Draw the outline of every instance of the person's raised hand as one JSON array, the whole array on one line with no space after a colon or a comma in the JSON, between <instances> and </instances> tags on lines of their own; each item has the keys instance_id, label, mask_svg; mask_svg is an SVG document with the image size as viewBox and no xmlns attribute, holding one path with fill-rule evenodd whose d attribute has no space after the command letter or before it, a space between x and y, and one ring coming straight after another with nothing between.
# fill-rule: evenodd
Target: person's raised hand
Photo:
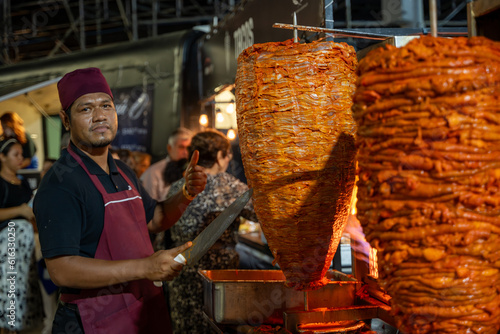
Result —
<instances>
[{"instance_id":1,"label":"person's raised hand","mask_svg":"<svg viewBox=\"0 0 500 334\"><path fill-rule=\"evenodd\" d=\"M202 192L205 188L207 180L207 176L205 172L203 167L197 165L199 158L199 151L195 150L193 153L191 160L186 170L184 178L185 178L186 191L193 197Z\"/></svg>"}]
</instances>

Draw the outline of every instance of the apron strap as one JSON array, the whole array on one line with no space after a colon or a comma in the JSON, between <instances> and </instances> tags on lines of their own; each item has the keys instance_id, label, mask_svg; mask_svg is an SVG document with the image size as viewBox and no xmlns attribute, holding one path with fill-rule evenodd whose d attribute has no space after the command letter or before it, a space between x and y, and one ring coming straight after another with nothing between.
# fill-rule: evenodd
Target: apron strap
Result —
<instances>
[{"instance_id":1,"label":"apron strap","mask_svg":"<svg viewBox=\"0 0 500 334\"><path fill-rule=\"evenodd\" d=\"M71 143L67 148L70 154L85 171L89 176L94 184L101 194L107 194L106 190L104 188L96 175L90 173L88 169L83 162L80 156L71 148ZM133 183L130 180L122 170L117 166L117 169L121 175L130 186L133 190L136 190Z\"/></svg>"}]
</instances>

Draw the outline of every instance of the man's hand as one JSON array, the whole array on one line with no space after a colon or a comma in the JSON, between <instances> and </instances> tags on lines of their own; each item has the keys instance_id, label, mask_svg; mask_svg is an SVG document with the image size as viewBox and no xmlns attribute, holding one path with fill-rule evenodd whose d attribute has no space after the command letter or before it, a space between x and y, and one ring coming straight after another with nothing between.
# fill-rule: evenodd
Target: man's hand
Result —
<instances>
[{"instance_id":1,"label":"man's hand","mask_svg":"<svg viewBox=\"0 0 500 334\"><path fill-rule=\"evenodd\" d=\"M99 288L141 279L147 279L155 281L171 280L177 276L183 268L183 264L178 263L174 259L177 255L190 247L193 242L189 242L179 247L163 251L159 251L148 257L139 259L117 260L106 260L76 256L62 256L45 259L50 276L54 283L59 286L83 289Z\"/></svg>"},{"instance_id":2,"label":"man's hand","mask_svg":"<svg viewBox=\"0 0 500 334\"><path fill-rule=\"evenodd\" d=\"M184 178L185 178L186 190L190 195L195 196L203 191L206 185L207 180L207 176L204 171L203 167L197 165L199 158L199 151L195 150L193 153L191 160L186 170Z\"/></svg>"},{"instance_id":3,"label":"man's hand","mask_svg":"<svg viewBox=\"0 0 500 334\"><path fill-rule=\"evenodd\" d=\"M146 278L150 280L157 281L169 281L173 279L178 276L184 265L173 260L176 256L192 246L192 242L190 241L183 245L172 249L166 250L162 250L158 251L146 259L149 261L149 269Z\"/></svg>"},{"instance_id":4,"label":"man's hand","mask_svg":"<svg viewBox=\"0 0 500 334\"><path fill-rule=\"evenodd\" d=\"M152 233L156 233L170 228L178 221L194 197L204 190L207 182L207 176L202 167L197 165L199 158L199 151L194 151L190 162L185 172L185 185L175 194L167 198L164 202L160 203L161 210L155 210L155 214L152 220L148 224L148 230Z\"/></svg>"}]
</instances>

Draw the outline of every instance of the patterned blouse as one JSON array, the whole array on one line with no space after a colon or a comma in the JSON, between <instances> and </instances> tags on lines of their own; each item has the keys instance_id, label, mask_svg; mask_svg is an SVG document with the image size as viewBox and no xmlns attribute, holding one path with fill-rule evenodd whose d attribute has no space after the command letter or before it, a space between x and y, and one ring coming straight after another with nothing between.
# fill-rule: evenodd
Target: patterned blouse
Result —
<instances>
[{"instance_id":1,"label":"patterned blouse","mask_svg":"<svg viewBox=\"0 0 500 334\"><path fill-rule=\"evenodd\" d=\"M191 241L204 230L213 219L236 199L248 190L248 186L231 175L227 173L220 173L214 176L212 175L207 175L207 183L204 191L197 196L190 204L180 219L171 229L172 239L177 247L187 242ZM227 247L235 246L237 241L237 233L239 226L239 220L235 220L235 222L226 230L217 243L222 243ZM253 208L252 200L250 200L245 207L240 216L253 221L257 221ZM184 183L184 178L172 184L169 193L169 197L179 191Z\"/></svg>"},{"instance_id":2,"label":"patterned blouse","mask_svg":"<svg viewBox=\"0 0 500 334\"><path fill-rule=\"evenodd\" d=\"M174 333L211 333L210 325L203 317L204 302L203 297L203 281L201 276L198 272L199 269L211 270L220 269L238 269L239 257L235 249L240 219L237 218L216 243L196 264L184 267L179 276L168 284L168 290L172 324ZM192 240L226 208L237 198L248 190L248 186L228 173L221 173L214 176L207 174L207 183L204 191L197 196L189 205L180 219L171 229L172 241L178 246ZM257 221L253 206L251 199L239 215L253 221ZM172 184L169 195L176 193L184 183L184 178Z\"/></svg>"}]
</instances>

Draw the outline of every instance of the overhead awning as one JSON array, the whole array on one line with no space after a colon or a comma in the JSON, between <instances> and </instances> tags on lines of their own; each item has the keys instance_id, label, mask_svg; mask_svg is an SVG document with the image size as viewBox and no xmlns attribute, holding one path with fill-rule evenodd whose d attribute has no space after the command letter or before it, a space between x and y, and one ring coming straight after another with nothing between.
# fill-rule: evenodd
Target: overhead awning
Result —
<instances>
[{"instance_id":1,"label":"overhead awning","mask_svg":"<svg viewBox=\"0 0 500 334\"><path fill-rule=\"evenodd\" d=\"M20 89L10 93L8 93L2 96L0 96L0 102L34 91L48 86L58 82L62 77L58 77L53 79L52 79L30 86Z\"/></svg>"},{"instance_id":2,"label":"overhead awning","mask_svg":"<svg viewBox=\"0 0 500 334\"><path fill-rule=\"evenodd\" d=\"M36 109L39 112L44 116L57 115L61 108L58 96L56 83L62 78L60 77L54 78L23 87L18 83L13 83L12 86L4 86L0 91L0 101L0 112L5 111L14 110L18 111L28 107Z\"/></svg>"}]
</instances>

